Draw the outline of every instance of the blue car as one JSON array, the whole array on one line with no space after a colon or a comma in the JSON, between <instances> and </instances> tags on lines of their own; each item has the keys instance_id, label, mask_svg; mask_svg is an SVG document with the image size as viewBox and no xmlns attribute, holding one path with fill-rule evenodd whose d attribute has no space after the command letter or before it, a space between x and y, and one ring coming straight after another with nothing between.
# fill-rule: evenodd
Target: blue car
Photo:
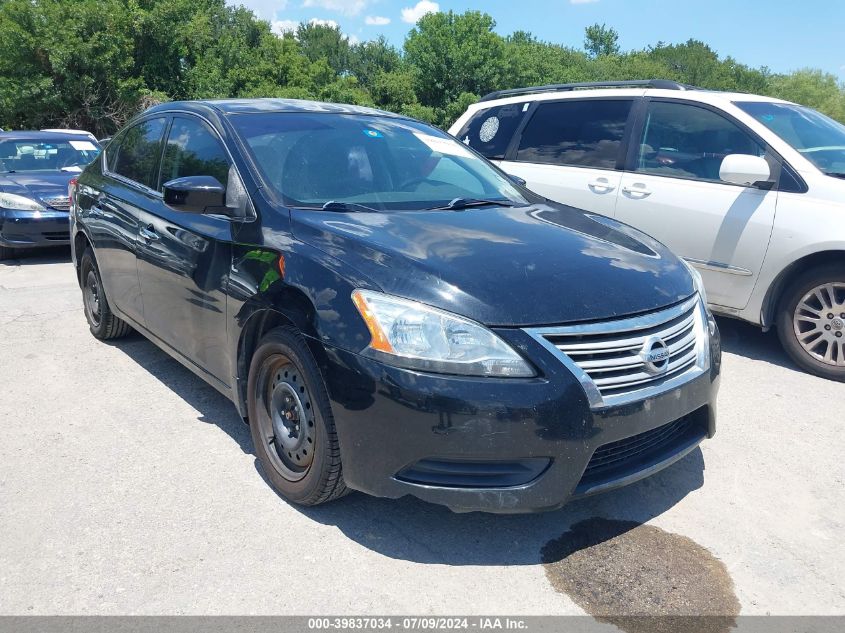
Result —
<instances>
[{"instance_id":1,"label":"blue car","mask_svg":"<svg viewBox=\"0 0 845 633\"><path fill-rule=\"evenodd\" d=\"M68 213L70 206L68 191L69 182L100 154L101 148L93 137L74 132L36 131L0 132L0 260L12 258L18 249L40 246L60 246L69 244L69 226Z\"/></svg>"}]
</instances>

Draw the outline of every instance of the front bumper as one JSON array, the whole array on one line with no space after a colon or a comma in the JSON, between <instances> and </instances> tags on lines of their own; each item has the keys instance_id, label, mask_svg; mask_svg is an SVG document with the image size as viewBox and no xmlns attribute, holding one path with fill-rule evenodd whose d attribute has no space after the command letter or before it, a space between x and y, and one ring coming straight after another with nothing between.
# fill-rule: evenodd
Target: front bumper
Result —
<instances>
[{"instance_id":1,"label":"front bumper","mask_svg":"<svg viewBox=\"0 0 845 633\"><path fill-rule=\"evenodd\" d=\"M517 513L556 509L572 499L622 486L657 472L692 451L702 440L715 434L715 404L721 367L718 330L710 339L710 369L687 383L654 396L619 406L591 410L583 388L573 375L552 354L533 346L531 356L541 375L532 379L485 379L433 375L398 369L346 351L322 348L323 370L329 391L342 455L346 485L376 496L398 498L408 494L461 511ZM629 455L650 436L670 439L625 461L616 457ZM525 332L510 332L510 342L524 349L533 343ZM606 467L608 460L619 467Z\"/></svg>"},{"instance_id":2,"label":"front bumper","mask_svg":"<svg viewBox=\"0 0 845 633\"><path fill-rule=\"evenodd\" d=\"M60 246L69 244L70 237L68 212L49 209L41 212L4 209L0 209L0 245L10 247Z\"/></svg>"}]
</instances>

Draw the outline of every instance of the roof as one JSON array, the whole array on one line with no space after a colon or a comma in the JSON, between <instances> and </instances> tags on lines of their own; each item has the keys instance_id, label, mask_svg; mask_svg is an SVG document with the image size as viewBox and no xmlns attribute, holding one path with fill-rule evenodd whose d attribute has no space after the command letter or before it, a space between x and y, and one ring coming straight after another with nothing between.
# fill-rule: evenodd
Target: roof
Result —
<instances>
[{"instance_id":1,"label":"roof","mask_svg":"<svg viewBox=\"0 0 845 633\"><path fill-rule=\"evenodd\" d=\"M212 109L224 114L264 113L273 112L308 112L384 116L402 118L398 114L361 106L292 99L264 98L260 99L230 99L169 102L148 108L147 113L161 112L183 109L195 111L205 109Z\"/></svg>"},{"instance_id":2,"label":"roof","mask_svg":"<svg viewBox=\"0 0 845 633\"><path fill-rule=\"evenodd\" d=\"M561 99L567 98L628 97L640 97L644 96L677 98L716 105L722 105L728 102L755 101L790 104L790 102L771 97L742 93L713 91L679 84L680 87L667 88L659 85L650 87L647 82L608 82L611 83L580 84L576 87L543 86L509 91L503 96L492 93L469 107L468 111L474 112L497 105Z\"/></svg>"},{"instance_id":3,"label":"roof","mask_svg":"<svg viewBox=\"0 0 845 633\"><path fill-rule=\"evenodd\" d=\"M7 140L40 140L45 141L68 140L79 141L82 135L78 132L50 132L39 130L34 130L30 131L24 130L19 131L10 131L0 132L0 141ZM92 140L93 136L85 139L86 140Z\"/></svg>"},{"instance_id":4,"label":"roof","mask_svg":"<svg viewBox=\"0 0 845 633\"><path fill-rule=\"evenodd\" d=\"M501 90L490 93L482 97L480 101L490 101L508 97L555 92L564 92L582 89L627 88L655 88L671 90L699 90L701 88L669 80L651 79L649 80L634 80L591 82L582 82L559 84L553 84Z\"/></svg>"}]
</instances>

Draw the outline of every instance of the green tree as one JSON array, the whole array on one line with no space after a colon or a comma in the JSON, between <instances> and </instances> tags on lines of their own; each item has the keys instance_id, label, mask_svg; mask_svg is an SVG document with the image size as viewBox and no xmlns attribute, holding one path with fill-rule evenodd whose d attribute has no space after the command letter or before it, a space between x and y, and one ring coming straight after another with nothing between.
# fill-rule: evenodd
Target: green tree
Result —
<instances>
[{"instance_id":1,"label":"green tree","mask_svg":"<svg viewBox=\"0 0 845 633\"><path fill-rule=\"evenodd\" d=\"M98 134L113 132L149 98L156 98L133 72L134 15L121 0L76 0L64 2L32 2L28 0L7 0L0 5L0 114L4 126L37 128L61 123L87 128Z\"/></svg>"},{"instance_id":2,"label":"green tree","mask_svg":"<svg viewBox=\"0 0 845 633\"><path fill-rule=\"evenodd\" d=\"M787 75L779 75L772 78L768 94L777 97L812 107L840 121L845 123L845 85L837 81L834 75L811 69L802 69Z\"/></svg>"},{"instance_id":3,"label":"green tree","mask_svg":"<svg viewBox=\"0 0 845 633\"><path fill-rule=\"evenodd\" d=\"M404 111L408 106L418 105L418 100L413 85L413 75L407 71L393 71L391 72L382 72L375 77L370 88L372 96L376 105L381 108L398 113Z\"/></svg>"},{"instance_id":4,"label":"green tree","mask_svg":"<svg viewBox=\"0 0 845 633\"><path fill-rule=\"evenodd\" d=\"M377 77L384 73L391 73L398 70L402 64L401 54L396 48L389 44L385 37L381 36L375 40L364 42L354 45L350 48L349 65L349 70L359 81L362 85L372 86Z\"/></svg>"},{"instance_id":5,"label":"green tree","mask_svg":"<svg viewBox=\"0 0 845 633\"><path fill-rule=\"evenodd\" d=\"M464 93L484 94L497 88L503 75L505 46L504 39L493 31L496 23L490 16L477 11L469 11L460 15L451 11L447 13L433 13L423 16L407 36L404 48L406 61L414 71L414 85L420 103L441 110Z\"/></svg>"},{"instance_id":6,"label":"green tree","mask_svg":"<svg viewBox=\"0 0 845 633\"><path fill-rule=\"evenodd\" d=\"M616 55L621 51L618 42L619 36L616 30L603 24L596 24L586 27L585 32L584 47L590 57L595 58L612 55Z\"/></svg>"},{"instance_id":7,"label":"green tree","mask_svg":"<svg viewBox=\"0 0 845 633\"><path fill-rule=\"evenodd\" d=\"M382 39L352 45L340 29L329 25L303 24L295 32L278 36L249 10L231 5L225 0L0 0L0 126L19 128L68 126L88 129L100 135L111 134L133 115L158 100L221 97L275 97L320 99L378 106L446 127L482 94L499 89L550 83L623 79L667 78L708 88L770 95L803 103L845 122L845 86L832 75L811 69L776 75L767 68L752 68L730 57L722 58L703 41L656 45L640 51L620 52L617 31L602 24L586 28L585 51L541 40L522 30L505 38L494 32L494 19L478 11L426 14L409 33L401 52Z\"/></svg>"},{"instance_id":8,"label":"green tree","mask_svg":"<svg viewBox=\"0 0 845 633\"><path fill-rule=\"evenodd\" d=\"M300 44L302 52L310 61L314 62L320 59L325 59L334 72L338 74L346 73L349 69L350 59L350 45L347 37L343 34L338 26L323 24L322 23L301 23L296 32L296 38Z\"/></svg>"}]
</instances>

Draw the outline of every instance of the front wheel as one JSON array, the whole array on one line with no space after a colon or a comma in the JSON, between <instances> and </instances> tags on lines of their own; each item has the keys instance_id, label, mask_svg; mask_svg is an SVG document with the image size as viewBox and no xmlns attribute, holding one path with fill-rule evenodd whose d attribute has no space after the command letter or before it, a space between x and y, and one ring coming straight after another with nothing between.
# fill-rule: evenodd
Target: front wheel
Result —
<instances>
[{"instance_id":1,"label":"front wheel","mask_svg":"<svg viewBox=\"0 0 845 633\"><path fill-rule=\"evenodd\" d=\"M338 498L347 492L343 479L339 445L326 389L315 361L304 340L293 327L278 327L264 336L252 358L248 380L248 410L251 432L256 454L268 479L277 492L287 499L300 505L313 506Z\"/></svg>"},{"instance_id":2,"label":"front wheel","mask_svg":"<svg viewBox=\"0 0 845 633\"><path fill-rule=\"evenodd\" d=\"M801 367L811 373L825 378L845 382L845 266L829 266L808 271L791 283L784 292L779 307L777 323L778 335L787 353Z\"/></svg>"}]
</instances>

